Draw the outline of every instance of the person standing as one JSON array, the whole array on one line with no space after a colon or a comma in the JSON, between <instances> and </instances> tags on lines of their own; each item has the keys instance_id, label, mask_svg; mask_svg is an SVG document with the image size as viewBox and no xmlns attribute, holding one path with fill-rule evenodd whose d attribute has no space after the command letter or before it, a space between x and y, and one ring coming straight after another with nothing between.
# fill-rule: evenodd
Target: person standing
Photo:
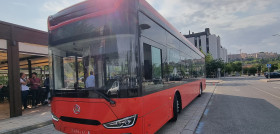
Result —
<instances>
[{"instance_id":1,"label":"person standing","mask_svg":"<svg viewBox=\"0 0 280 134\"><path fill-rule=\"evenodd\" d=\"M34 108L38 107L38 105L40 101L40 93L41 95L40 89L40 85L41 81L38 77L37 79L37 73L35 72L32 73L32 78L29 79L30 83L31 88L30 86L30 88L32 96L32 108Z\"/></svg>"},{"instance_id":2,"label":"person standing","mask_svg":"<svg viewBox=\"0 0 280 134\"><path fill-rule=\"evenodd\" d=\"M44 100L45 102L43 103L47 104L49 97L50 86L49 85L49 76L47 73L46 78L44 82L44 86L46 90L44 94Z\"/></svg>"},{"instance_id":3,"label":"person standing","mask_svg":"<svg viewBox=\"0 0 280 134\"><path fill-rule=\"evenodd\" d=\"M90 88L95 87L95 77L92 70L91 72L90 70L90 77L89 75L86 79L86 88Z\"/></svg>"},{"instance_id":4,"label":"person standing","mask_svg":"<svg viewBox=\"0 0 280 134\"><path fill-rule=\"evenodd\" d=\"M26 76L25 73L20 73L20 77L21 89L22 105L23 105L24 109L27 109L27 99L29 92L29 87L27 85L29 82L27 78L26 80Z\"/></svg>"}]
</instances>

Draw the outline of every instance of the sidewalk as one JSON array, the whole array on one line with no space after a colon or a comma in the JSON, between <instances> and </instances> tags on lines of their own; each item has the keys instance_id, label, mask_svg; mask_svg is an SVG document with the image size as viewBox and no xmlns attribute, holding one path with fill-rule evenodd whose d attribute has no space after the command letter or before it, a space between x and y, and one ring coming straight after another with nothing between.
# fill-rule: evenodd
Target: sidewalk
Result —
<instances>
[{"instance_id":1,"label":"sidewalk","mask_svg":"<svg viewBox=\"0 0 280 134\"><path fill-rule=\"evenodd\" d=\"M180 114L179 114L176 122L169 122L162 127L156 134L191 134L195 133L196 128L199 123L199 122L212 95L216 87L216 85L208 84L206 90L204 90L202 96L197 98L190 103L187 107L182 110Z\"/></svg>"},{"instance_id":2,"label":"sidewalk","mask_svg":"<svg viewBox=\"0 0 280 134\"><path fill-rule=\"evenodd\" d=\"M24 111L23 112L23 116L11 118L3 120L0 120L0 134L7 133L16 134L21 133L47 125L48 125L52 123L51 118L50 107L46 106L41 106L41 107L34 109L28 109Z\"/></svg>"},{"instance_id":3,"label":"sidewalk","mask_svg":"<svg viewBox=\"0 0 280 134\"><path fill-rule=\"evenodd\" d=\"M206 83L214 83L215 84L223 82L223 80L213 79L206 79Z\"/></svg>"}]
</instances>

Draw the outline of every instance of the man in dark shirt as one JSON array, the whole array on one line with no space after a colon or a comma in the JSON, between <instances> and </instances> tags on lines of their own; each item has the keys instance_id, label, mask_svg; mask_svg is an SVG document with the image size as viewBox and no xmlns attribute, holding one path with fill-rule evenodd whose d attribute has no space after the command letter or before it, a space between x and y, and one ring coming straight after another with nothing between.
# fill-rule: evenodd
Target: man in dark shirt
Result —
<instances>
[{"instance_id":1,"label":"man in dark shirt","mask_svg":"<svg viewBox=\"0 0 280 134\"><path fill-rule=\"evenodd\" d=\"M35 72L32 73L32 78L29 78L30 84L30 89L32 96L32 108L38 107L38 105L40 101L40 93L41 95L40 89L41 81L38 77L37 79L37 73Z\"/></svg>"}]
</instances>

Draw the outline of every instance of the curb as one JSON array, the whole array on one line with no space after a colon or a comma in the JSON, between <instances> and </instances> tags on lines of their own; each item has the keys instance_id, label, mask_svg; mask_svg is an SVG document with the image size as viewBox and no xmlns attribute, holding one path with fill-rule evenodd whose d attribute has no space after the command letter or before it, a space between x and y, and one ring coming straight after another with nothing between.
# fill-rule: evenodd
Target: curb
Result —
<instances>
[{"instance_id":1,"label":"curb","mask_svg":"<svg viewBox=\"0 0 280 134\"><path fill-rule=\"evenodd\" d=\"M12 129L14 130L8 130L2 133L5 134L3 133L7 134L5 133L12 134L18 134L22 133L35 129L40 128L44 126L46 126L52 124L52 120L48 120L50 121L41 122L43 123L35 124L33 125L20 128Z\"/></svg>"},{"instance_id":2,"label":"curb","mask_svg":"<svg viewBox=\"0 0 280 134\"><path fill-rule=\"evenodd\" d=\"M206 108L208 107L209 103L212 99L217 86L216 84L214 88L214 89L207 103L206 104L206 105L203 109L203 111L200 115L200 117L197 123L196 122L197 126L196 124L194 131L193 132L193 134L195 134L197 129L198 129L200 124L199 123L202 118L204 113L205 113Z\"/></svg>"},{"instance_id":3,"label":"curb","mask_svg":"<svg viewBox=\"0 0 280 134\"><path fill-rule=\"evenodd\" d=\"M210 84L215 83L215 84L222 83L224 81L222 80L218 80L216 81L206 81L206 84Z\"/></svg>"},{"instance_id":4,"label":"curb","mask_svg":"<svg viewBox=\"0 0 280 134\"><path fill-rule=\"evenodd\" d=\"M269 80L266 82L273 82L280 81L279 79L277 80Z\"/></svg>"},{"instance_id":5,"label":"curb","mask_svg":"<svg viewBox=\"0 0 280 134\"><path fill-rule=\"evenodd\" d=\"M280 79L260 79L260 81L267 82L273 82L280 81Z\"/></svg>"},{"instance_id":6,"label":"curb","mask_svg":"<svg viewBox=\"0 0 280 134\"><path fill-rule=\"evenodd\" d=\"M196 130L199 126L199 123L201 119L202 118L206 108L207 108L208 105L210 101L211 100L214 93L216 89L217 85L215 84L213 91L210 96L208 100L205 104L202 105L204 105L202 109L203 110L198 110L199 112L195 114L194 118L192 119L193 121L189 124L188 122L187 126L184 127L188 129L184 129L182 133L181 131L181 134L195 134Z\"/></svg>"}]
</instances>

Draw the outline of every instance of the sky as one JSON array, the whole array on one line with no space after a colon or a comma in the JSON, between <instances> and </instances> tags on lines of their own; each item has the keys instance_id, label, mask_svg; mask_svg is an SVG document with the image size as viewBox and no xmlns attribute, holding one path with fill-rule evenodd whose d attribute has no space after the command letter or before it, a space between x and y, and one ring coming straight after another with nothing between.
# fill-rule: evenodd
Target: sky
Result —
<instances>
[{"instance_id":1,"label":"sky","mask_svg":"<svg viewBox=\"0 0 280 134\"><path fill-rule=\"evenodd\" d=\"M235 54L240 53L240 49L244 52L248 53L263 52L275 52L280 53L280 36L271 36L276 34L280 34L280 0L147 0L150 4L180 32L183 34L187 34L190 32L203 32L206 28L210 28L211 34L215 34L221 36L221 45L227 49L228 49L228 54ZM47 31L47 17L65 8L84 0L1 0L0 11L0 20L37 29L44 31Z\"/></svg>"}]
</instances>

